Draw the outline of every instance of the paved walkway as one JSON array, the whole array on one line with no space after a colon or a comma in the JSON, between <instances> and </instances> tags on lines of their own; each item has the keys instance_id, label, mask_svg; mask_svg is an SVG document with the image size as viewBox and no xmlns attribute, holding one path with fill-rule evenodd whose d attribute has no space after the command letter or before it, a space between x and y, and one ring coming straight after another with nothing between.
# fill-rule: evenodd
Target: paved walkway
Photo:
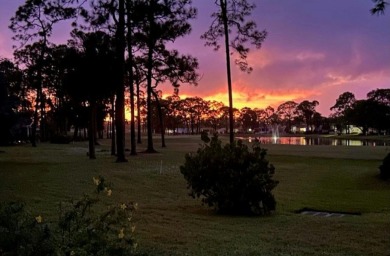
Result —
<instances>
[{"instance_id":1,"label":"paved walkway","mask_svg":"<svg viewBox=\"0 0 390 256\"><path fill-rule=\"evenodd\" d=\"M326 212L318 211L303 211L301 212L300 213L300 214L307 215L317 216L324 217L343 217L347 214L339 213Z\"/></svg>"}]
</instances>

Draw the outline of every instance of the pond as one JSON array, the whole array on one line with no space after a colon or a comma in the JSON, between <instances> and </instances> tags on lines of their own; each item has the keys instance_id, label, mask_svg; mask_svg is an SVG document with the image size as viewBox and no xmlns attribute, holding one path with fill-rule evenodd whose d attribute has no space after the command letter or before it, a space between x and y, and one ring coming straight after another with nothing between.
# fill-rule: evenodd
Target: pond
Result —
<instances>
[{"instance_id":1,"label":"pond","mask_svg":"<svg viewBox=\"0 0 390 256\"><path fill-rule=\"evenodd\" d=\"M390 146L390 141L378 140L351 139L346 139L319 137L237 137L237 139L246 140L252 142L257 139L262 144L274 144L297 145L322 145L343 146Z\"/></svg>"}]
</instances>

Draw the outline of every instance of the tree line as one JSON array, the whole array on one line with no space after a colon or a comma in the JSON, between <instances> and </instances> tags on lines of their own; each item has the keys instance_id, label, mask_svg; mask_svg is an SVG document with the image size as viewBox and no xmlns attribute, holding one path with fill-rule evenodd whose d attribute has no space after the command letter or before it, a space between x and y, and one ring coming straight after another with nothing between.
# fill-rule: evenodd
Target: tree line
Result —
<instances>
[{"instance_id":1,"label":"tree line","mask_svg":"<svg viewBox=\"0 0 390 256\"><path fill-rule=\"evenodd\" d=\"M362 133L366 135L369 131L373 131L376 133L383 133L390 134L390 89L377 89L368 92L366 99L362 99L360 100L356 99L354 94L350 92L345 92L340 95L336 101L335 105L330 108L334 111L331 117L339 130L345 130L348 134L350 131L350 126L353 125L359 127Z\"/></svg>"},{"instance_id":2,"label":"tree line","mask_svg":"<svg viewBox=\"0 0 390 256\"><path fill-rule=\"evenodd\" d=\"M252 71L246 60L249 49L248 42L259 48L267 33L258 31L255 23L245 19L256 6L245 0L216 0L217 11L212 15L214 21L202 38L216 50L220 47L219 38L225 39L229 100L229 107L219 102L209 102L197 97L182 100L178 95L179 87L183 84L197 84L199 79L197 58L167 47L168 43L187 35L191 30L190 20L195 19L197 12L190 0L152 0L148 1L132 0L93 0L89 1L67 0L28 0L16 10L9 27L14 33L14 41L20 45L14 53L15 62L1 58L0 69L0 100L2 127L2 145L22 136L16 132L31 124L31 131L28 138L35 148L38 137L43 141L62 136L68 132L70 127L74 127L74 140L84 131L89 138L89 157L95 158L94 148L97 138L102 135L104 121L108 115L111 120L112 154L116 154L118 162L127 161L124 154L126 91L129 96L131 154L136 155L136 144L141 142L141 124L145 124L147 137L147 152L155 152L152 137L154 130L162 130L163 147L165 129L176 132L180 126L193 133L199 132L202 127L211 127L215 130L223 128L233 137L233 129L254 130L262 126L282 124L289 133L293 124L304 123L308 132L313 132L329 124L329 119L323 117L315 109L319 102L306 100L300 103L288 101L276 108L256 109L245 108L238 110L233 107L231 96L232 92L230 69L230 49L236 51L240 57L234 61L242 71ZM337 113L331 118L341 127L347 123L362 126L365 133L371 128L386 129L386 125L376 126L371 122L365 125L348 111L338 110L337 103L334 107ZM56 45L49 41L57 23L69 21L73 29L66 44ZM175 93L167 99L163 99L157 85L168 82L173 86ZM377 1L373 13L382 13L387 2ZM360 100L351 109L361 108ZM233 39L229 41L229 36L233 33Z\"/></svg>"},{"instance_id":3,"label":"tree line","mask_svg":"<svg viewBox=\"0 0 390 256\"><path fill-rule=\"evenodd\" d=\"M115 95L105 86L90 88L84 86L89 78L95 79L94 84L106 84L105 78L110 70L110 61L111 55L107 53L102 59L92 58L91 61L81 58L74 49L66 46L57 46L51 49L51 57L46 59L52 61L50 72L45 70L48 87L43 91L44 103L42 111L41 140L49 139L54 136L67 134L73 126L73 139L77 140L92 132L88 132L83 135L80 131L93 130L97 137L103 138L103 130L115 143ZM339 132L349 133L351 125L359 127L364 135L370 131L390 133L390 89L377 89L370 91L367 95L367 99L357 100L352 92L342 93L331 108L332 114L328 117L323 116L315 109L319 104L317 100L311 101L305 100L301 102L287 101L276 107L254 108L245 107L240 109L233 108L235 124L234 129L241 132L266 133L270 131L272 127L283 127L284 132L289 133L297 132L293 127L304 127L306 133L323 133L335 129ZM154 90L150 105L150 119L153 124L152 133L161 133L161 146L165 147L165 133L176 134L198 134L205 130L225 133L229 132L229 107L220 102L213 100L205 100L199 97L189 97L182 99L177 93L163 99L161 91ZM34 116L34 103L35 99L34 88L29 88L29 69L22 70L15 64L5 59L0 62L0 74L2 79L1 94L8 109L1 118L7 126L3 126L3 138L15 125L28 124ZM141 143L141 132L147 133L148 106L146 96L146 81L135 75L136 94L135 102L131 103L131 94L128 88L125 92L126 108L135 110L136 138L136 143ZM64 76L61 70L68 63L77 63L78 67L75 72L80 72L85 75L84 80L79 80L83 75L70 73ZM96 106L90 106L90 97L96 97ZM95 128L90 127L92 117ZM52 84L48 81L57 81L58 85ZM97 40L93 36L90 40ZM114 147L111 153L115 153Z\"/></svg>"},{"instance_id":4,"label":"tree line","mask_svg":"<svg viewBox=\"0 0 390 256\"><path fill-rule=\"evenodd\" d=\"M111 104L111 116L113 120L115 135L113 141L117 162L127 162L124 153L125 115L125 89L130 90L131 120L131 154L136 154L135 131L135 98L141 84L145 87L146 101L148 115L148 143L147 152L154 152L152 136L152 126L150 116L152 98L156 96L156 89L159 84L169 81L176 88L183 83L196 84L198 80L197 70L198 60L190 55L181 54L176 50L167 48L166 44L186 35L191 31L189 20L194 19L197 13L190 0L168 1L93 0L89 1L67 0L27 0L17 10L11 20L10 29L15 33L14 40L20 44L14 54L17 64L23 68L17 82L7 82L14 88L19 87L23 95L18 95L21 100L26 100L23 112L31 111L32 119L31 143L36 146L37 133L42 141L55 134L63 134L71 122L76 130L83 125L88 127L90 158L95 158L94 146L96 142L97 118L104 118L98 115L99 109ZM61 21L70 21L73 29L66 45L55 45L49 41L55 26ZM8 62L9 69L13 69L18 67ZM72 118L64 118L66 114ZM55 127L48 126L55 123Z\"/></svg>"},{"instance_id":5,"label":"tree line","mask_svg":"<svg viewBox=\"0 0 390 256\"><path fill-rule=\"evenodd\" d=\"M177 90L182 83L196 84L200 77L196 72L198 65L197 59L189 55L180 54L177 50L167 48L167 44L189 34L191 30L190 20L196 17L197 9L193 7L191 0L152 0L146 1L134 0L27 0L17 10L11 21L10 28L15 34L13 38L20 45L15 54L16 61L28 70L30 96L32 90L35 96L33 102L33 119L31 137L32 146L36 147L36 137L39 131L41 139L45 138L45 118L46 100L49 89L56 88L53 93L57 98L58 104L68 104L75 87L81 90L80 95L75 96L79 102L73 108L80 107L80 102L86 104L90 108L89 125L90 134L95 134L96 127L95 122L98 104L109 98L114 105L113 116L116 128L116 153L118 162L126 161L124 154L124 89L130 90L131 132L131 154L136 154L135 121L136 92L140 84L145 84L147 120L147 152L155 152L152 137L152 99L157 100L157 88L160 83L169 82ZM251 71L246 60L250 43L259 48L266 35L265 31L259 33L254 22L246 20L256 6L245 0L220 0L213 2L217 9L212 15L213 21L209 29L202 37L206 41L205 45L211 46L218 51L220 39L225 39L225 44L228 81L228 91L230 96L229 117L230 127L233 127L232 107L232 91L230 69L230 51L236 51L239 57L235 63L244 71ZM62 21L68 21L73 28L72 37L66 45L54 45L50 40L55 26ZM90 157L94 158L94 136L90 137ZM56 70L51 61L60 62L60 70ZM234 133L231 128L231 141ZM231 41L228 37L234 34ZM57 75L53 81L52 75Z\"/></svg>"},{"instance_id":6,"label":"tree line","mask_svg":"<svg viewBox=\"0 0 390 256\"><path fill-rule=\"evenodd\" d=\"M303 100L303 102L287 101L276 107L269 106L265 108L254 108L246 107L239 109L234 108L235 130L240 132L251 133L269 133L273 129L284 129L280 132L291 133L301 132L296 128L304 128L303 133L328 133L332 130L341 133L349 133L351 126L360 128L362 134L375 133L390 134L390 89L376 89L369 92L366 99L356 100L352 92L346 92L340 95L336 100L335 104L330 109L332 112L329 117L325 117L317 111L318 101ZM180 133L197 134L206 129L214 132L218 131L225 132L229 131L229 124L228 120L229 112L228 107L221 102L204 100L199 97L193 97L182 99L177 96L160 100L163 113L165 126L156 125L157 131L168 130L172 133Z\"/></svg>"},{"instance_id":7,"label":"tree line","mask_svg":"<svg viewBox=\"0 0 390 256\"><path fill-rule=\"evenodd\" d=\"M197 9L193 7L191 0L152 0L148 1L134 0L27 0L17 10L11 21L10 28L14 33L13 39L20 45L14 54L18 66L23 68L23 77L17 86L22 86L32 105L25 106L24 111L32 111L32 129L30 139L34 148L38 136L44 141L53 130L48 127L47 108L53 109L59 121L54 133L63 133L67 119L61 118L62 113L71 110L81 112L88 108L88 119L77 113L74 117L75 133L83 122L88 122L90 158L95 158L94 149L99 108L111 104L111 117L115 126L112 151L116 150L117 162L127 162L124 153L125 89L130 92L131 155L136 155L135 112L139 111L139 94L143 85L145 96L147 136L147 153L155 152L152 137L152 101L159 103L158 84L169 82L174 87L176 92L181 84L197 84L199 77L197 72L198 62L194 56L182 54L166 46L178 38L188 35L191 30L190 20L196 17ZM205 45L212 46L216 51L219 47L219 39L224 38L227 59L228 89L231 99L232 91L230 69L230 50L237 51L239 58L235 63L244 71L251 71L246 60L249 49L248 44L252 44L259 48L266 35L265 31L259 33L254 22L246 20L256 6L245 0L221 0L213 2L217 9L212 15L214 20L209 29L202 37L206 41ZM49 40L56 25L64 21L70 22L73 29L67 44L55 45ZM233 126L232 99L229 106L229 123ZM234 33L235 35L230 41L229 36ZM234 133L231 128L231 140Z\"/></svg>"}]
</instances>

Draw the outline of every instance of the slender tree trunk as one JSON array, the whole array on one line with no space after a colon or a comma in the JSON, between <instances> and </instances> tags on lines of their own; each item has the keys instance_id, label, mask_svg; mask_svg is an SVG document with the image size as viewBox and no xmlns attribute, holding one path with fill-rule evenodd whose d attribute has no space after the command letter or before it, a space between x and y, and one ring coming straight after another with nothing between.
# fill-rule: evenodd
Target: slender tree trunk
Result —
<instances>
[{"instance_id":1,"label":"slender tree trunk","mask_svg":"<svg viewBox=\"0 0 390 256\"><path fill-rule=\"evenodd\" d=\"M223 21L224 25L225 43L226 57L227 75L228 85L229 107L229 133L230 143L234 143L234 127L233 108L232 87L231 75L230 58L229 37L228 23L227 16L227 4L226 0L220 0L220 4L221 8Z\"/></svg>"},{"instance_id":2,"label":"slender tree trunk","mask_svg":"<svg viewBox=\"0 0 390 256\"><path fill-rule=\"evenodd\" d=\"M95 104L94 115L94 123L93 121L94 127L94 139L95 145L100 145L100 142L99 144L98 139L102 139L100 137L100 131L98 129L97 110L98 112L98 105L97 103ZM96 102L96 99L95 101Z\"/></svg>"},{"instance_id":3,"label":"slender tree trunk","mask_svg":"<svg viewBox=\"0 0 390 256\"><path fill-rule=\"evenodd\" d=\"M42 120L39 122L39 118L38 109L41 108L41 116L40 118L42 119L42 103L43 99L42 86L42 66L44 51L43 47L42 46L40 56L38 60L40 67L38 68L37 75L37 79L38 79L37 83L37 87L36 92L37 90L37 95L34 113L34 119L32 129L32 135L31 139L32 145L33 147L37 147L36 140L37 140L36 136L37 132L38 124L39 123L41 124L40 131L40 136L42 140Z\"/></svg>"},{"instance_id":4,"label":"slender tree trunk","mask_svg":"<svg viewBox=\"0 0 390 256\"><path fill-rule=\"evenodd\" d=\"M197 134L200 134L201 126L201 119L202 118L198 117L198 123L197 130Z\"/></svg>"},{"instance_id":5,"label":"slender tree trunk","mask_svg":"<svg viewBox=\"0 0 390 256\"><path fill-rule=\"evenodd\" d=\"M116 130L117 158L116 162L127 162L126 158L125 157L125 124L124 119L125 121L124 100L124 93L123 88L117 90L116 107L115 116Z\"/></svg>"},{"instance_id":6,"label":"slender tree trunk","mask_svg":"<svg viewBox=\"0 0 390 256\"><path fill-rule=\"evenodd\" d=\"M156 93L153 90L153 94L156 100L158 112L160 124L161 130L161 134L162 148L164 148L166 147L165 140L165 129L163 119L163 115L160 102Z\"/></svg>"},{"instance_id":7,"label":"slender tree trunk","mask_svg":"<svg viewBox=\"0 0 390 256\"><path fill-rule=\"evenodd\" d=\"M191 115L190 121L191 125L191 135L194 135L194 119Z\"/></svg>"},{"instance_id":8,"label":"slender tree trunk","mask_svg":"<svg viewBox=\"0 0 390 256\"><path fill-rule=\"evenodd\" d=\"M39 119L38 112L39 104L40 98L39 100L40 95L39 90L40 92L40 88L41 87L37 88L37 94L35 107L34 112L34 116L33 120L32 129L31 139L32 147L37 147L36 141L36 137L38 122L38 117Z\"/></svg>"},{"instance_id":9,"label":"slender tree trunk","mask_svg":"<svg viewBox=\"0 0 390 256\"><path fill-rule=\"evenodd\" d=\"M112 110L111 111L111 155L116 155L116 135L115 118L115 111L114 96L112 96L111 99Z\"/></svg>"},{"instance_id":10,"label":"slender tree trunk","mask_svg":"<svg viewBox=\"0 0 390 256\"><path fill-rule=\"evenodd\" d=\"M140 101L140 84L137 80L137 123L138 127L137 134L137 143L140 144L142 143L141 138L141 128L142 130L141 123L141 117L140 110L141 112Z\"/></svg>"},{"instance_id":11,"label":"slender tree trunk","mask_svg":"<svg viewBox=\"0 0 390 256\"><path fill-rule=\"evenodd\" d=\"M76 141L78 139L79 125L76 123L74 126L73 140Z\"/></svg>"},{"instance_id":12,"label":"slender tree trunk","mask_svg":"<svg viewBox=\"0 0 390 256\"><path fill-rule=\"evenodd\" d=\"M111 118L111 155L114 156L116 155L116 133L115 122L115 118L114 114Z\"/></svg>"},{"instance_id":13,"label":"slender tree trunk","mask_svg":"<svg viewBox=\"0 0 390 256\"><path fill-rule=\"evenodd\" d=\"M148 58L148 62L147 89L147 148L146 152L151 153L155 152L153 145L153 136L152 115L152 109L151 98L152 90L153 90L151 85L152 75L152 49L149 50Z\"/></svg>"},{"instance_id":14,"label":"slender tree trunk","mask_svg":"<svg viewBox=\"0 0 390 256\"><path fill-rule=\"evenodd\" d=\"M107 121L106 126L106 139L110 139L111 138L110 134L111 130L111 126L110 121Z\"/></svg>"},{"instance_id":15,"label":"slender tree trunk","mask_svg":"<svg viewBox=\"0 0 390 256\"><path fill-rule=\"evenodd\" d=\"M42 44L40 46L40 51L38 59L38 63L37 78L38 79L37 84L37 100L35 109L34 114L34 121L32 129L32 146L35 147L37 146L36 141L36 135L38 124L39 115L38 114L38 110L40 107L42 108L43 101L42 84L42 74L43 62L45 50L45 46L47 42L46 36L44 36ZM40 125L41 123L40 131L40 135L42 139L42 120L41 120ZM42 111L43 111L41 108L41 114L40 118L42 119Z\"/></svg>"},{"instance_id":16,"label":"slender tree trunk","mask_svg":"<svg viewBox=\"0 0 390 256\"><path fill-rule=\"evenodd\" d=\"M130 122L130 132L131 146L131 150L130 155L137 155L136 150L135 129L135 106L134 97L135 99L134 90L134 85L133 64L132 42L132 26L130 16L131 10L131 6L130 1L126 1L127 17L127 37L128 53L129 71L128 69L129 74L130 104L131 119Z\"/></svg>"},{"instance_id":17,"label":"slender tree trunk","mask_svg":"<svg viewBox=\"0 0 390 256\"><path fill-rule=\"evenodd\" d=\"M46 118L45 111L45 98L41 88L40 93L41 93L40 100L40 111L41 115L40 122L40 137L41 141L46 141L47 139L46 124L45 120Z\"/></svg>"},{"instance_id":18,"label":"slender tree trunk","mask_svg":"<svg viewBox=\"0 0 390 256\"><path fill-rule=\"evenodd\" d=\"M124 151L125 145L125 125L124 118L125 120L124 105L124 91L120 89L117 92L116 105L115 120L116 126L116 130L117 158L116 162L127 162Z\"/></svg>"},{"instance_id":19,"label":"slender tree trunk","mask_svg":"<svg viewBox=\"0 0 390 256\"><path fill-rule=\"evenodd\" d=\"M171 124L172 126L172 135L175 135L176 133L176 126L177 128L176 122L176 118L175 111L173 111L172 114Z\"/></svg>"},{"instance_id":20,"label":"slender tree trunk","mask_svg":"<svg viewBox=\"0 0 390 256\"><path fill-rule=\"evenodd\" d=\"M116 103L116 112L117 146L117 158L116 162L127 162L127 159L125 157L125 106L124 91L124 68L125 60L124 62L125 42L125 11L124 0L119 0L118 3L119 10L118 15L119 15L116 33L116 50L118 70L117 69L116 88L116 96L117 94Z\"/></svg>"},{"instance_id":21,"label":"slender tree trunk","mask_svg":"<svg viewBox=\"0 0 390 256\"><path fill-rule=\"evenodd\" d=\"M95 149L96 137L96 103L95 99L92 99L90 103L90 113L88 130L89 150L89 159L96 159Z\"/></svg>"},{"instance_id":22,"label":"slender tree trunk","mask_svg":"<svg viewBox=\"0 0 390 256\"><path fill-rule=\"evenodd\" d=\"M154 24L153 10L154 4L154 0L150 1L151 5L148 12L148 19L150 28L148 42L148 47L147 70L147 147L146 152L149 153L154 153L156 152L153 146L153 135L152 118L151 97L153 88L152 87L152 80L153 58L153 51L155 43L154 44L153 34L152 32L154 28L153 24Z\"/></svg>"}]
</instances>

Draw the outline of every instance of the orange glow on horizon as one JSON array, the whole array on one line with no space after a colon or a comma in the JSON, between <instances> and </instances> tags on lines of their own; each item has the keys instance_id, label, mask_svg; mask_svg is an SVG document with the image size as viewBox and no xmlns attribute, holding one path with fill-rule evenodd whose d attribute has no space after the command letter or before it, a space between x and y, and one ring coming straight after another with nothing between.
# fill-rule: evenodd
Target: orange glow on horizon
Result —
<instances>
[{"instance_id":1,"label":"orange glow on horizon","mask_svg":"<svg viewBox=\"0 0 390 256\"><path fill-rule=\"evenodd\" d=\"M246 107L254 109L255 108L264 109L269 106L276 108L281 104L285 102L290 100L298 102L302 99L306 97L312 93L305 91L294 91L285 93L281 92L279 93L265 92L261 93L258 91L253 91L251 95L247 92L234 91L233 94L233 107L239 109ZM225 106L229 105L227 92L215 92L214 94L202 96L185 94L179 94L180 99L183 99L191 97L199 97L209 101L215 101L222 102ZM169 94L163 94L163 99L172 95Z\"/></svg>"}]
</instances>

